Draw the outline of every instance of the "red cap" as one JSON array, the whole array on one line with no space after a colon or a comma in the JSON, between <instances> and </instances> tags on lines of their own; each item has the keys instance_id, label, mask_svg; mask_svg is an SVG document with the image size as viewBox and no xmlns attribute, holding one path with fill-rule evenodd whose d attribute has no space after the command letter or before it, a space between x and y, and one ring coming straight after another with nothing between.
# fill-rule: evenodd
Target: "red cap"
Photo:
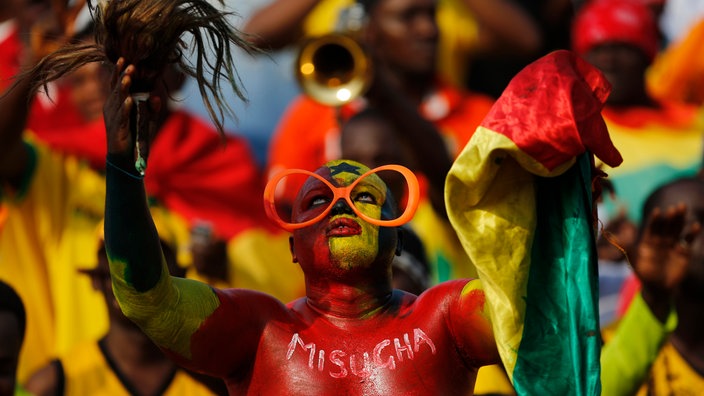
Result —
<instances>
[{"instance_id":1,"label":"red cap","mask_svg":"<svg viewBox=\"0 0 704 396\"><path fill-rule=\"evenodd\" d=\"M651 61L657 53L659 43L657 26L652 11L642 2L630 0L596 0L585 4L577 13L574 20L572 30L572 47L575 52L583 55L595 46L605 43L616 42L634 45L643 51Z\"/></svg>"}]
</instances>

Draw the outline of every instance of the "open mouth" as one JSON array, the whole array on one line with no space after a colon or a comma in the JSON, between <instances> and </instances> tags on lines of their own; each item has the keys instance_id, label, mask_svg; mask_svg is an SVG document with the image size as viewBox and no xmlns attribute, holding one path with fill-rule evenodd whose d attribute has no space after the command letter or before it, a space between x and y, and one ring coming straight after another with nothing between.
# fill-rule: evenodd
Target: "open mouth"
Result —
<instances>
[{"instance_id":1,"label":"open mouth","mask_svg":"<svg viewBox=\"0 0 704 396\"><path fill-rule=\"evenodd\" d=\"M326 235L329 237L358 235L361 234L361 227L356 221L351 218L345 217L341 217L331 221L328 226L326 230Z\"/></svg>"}]
</instances>

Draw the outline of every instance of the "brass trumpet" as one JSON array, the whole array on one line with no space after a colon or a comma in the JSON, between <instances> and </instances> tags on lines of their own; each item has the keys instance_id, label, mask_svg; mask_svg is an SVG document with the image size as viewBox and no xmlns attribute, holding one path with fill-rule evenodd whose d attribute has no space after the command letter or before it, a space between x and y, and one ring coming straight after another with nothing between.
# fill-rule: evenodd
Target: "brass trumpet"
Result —
<instances>
[{"instance_id":1,"label":"brass trumpet","mask_svg":"<svg viewBox=\"0 0 704 396\"><path fill-rule=\"evenodd\" d=\"M340 106L363 94L369 87L372 76L372 66L370 58L359 43L354 37L354 33L359 29L362 16L360 8L347 10L343 15L341 23L342 27L335 32L310 39L301 46L295 66L295 75L303 91L313 99L324 104L334 106Z\"/></svg>"}]
</instances>

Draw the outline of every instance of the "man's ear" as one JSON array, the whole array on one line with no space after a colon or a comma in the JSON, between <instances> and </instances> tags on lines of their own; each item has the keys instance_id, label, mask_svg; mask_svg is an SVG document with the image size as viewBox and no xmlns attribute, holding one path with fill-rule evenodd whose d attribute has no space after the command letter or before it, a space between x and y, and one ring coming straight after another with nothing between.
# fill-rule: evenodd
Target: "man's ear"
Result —
<instances>
[{"instance_id":1,"label":"man's ear","mask_svg":"<svg viewBox=\"0 0 704 396\"><path fill-rule=\"evenodd\" d=\"M396 256L400 256L403 250L403 237L404 233L402 228L397 228L397 243L395 253Z\"/></svg>"},{"instance_id":2,"label":"man's ear","mask_svg":"<svg viewBox=\"0 0 704 396\"><path fill-rule=\"evenodd\" d=\"M298 260L295 253L294 248L294 243L293 236L290 236L289 239L289 245L292 256L292 262L294 263L298 263Z\"/></svg>"}]
</instances>

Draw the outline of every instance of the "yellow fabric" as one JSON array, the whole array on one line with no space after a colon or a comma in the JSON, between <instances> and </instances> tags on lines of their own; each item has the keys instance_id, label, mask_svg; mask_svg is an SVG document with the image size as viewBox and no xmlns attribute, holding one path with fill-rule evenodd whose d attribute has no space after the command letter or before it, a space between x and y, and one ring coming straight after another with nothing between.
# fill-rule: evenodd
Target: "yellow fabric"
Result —
<instances>
[{"instance_id":1,"label":"yellow fabric","mask_svg":"<svg viewBox=\"0 0 704 396\"><path fill-rule=\"evenodd\" d=\"M292 262L292 257L289 246L289 234L285 232L277 232L273 233L262 229L252 229L240 233L228 243L229 266L228 271L228 281L224 282L203 277L191 267L187 274L187 278L199 280L218 288L245 288L259 291L269 294L286 303L303 296L305 292L305 286L303 274L298 264Z\"/></svg>"},{"instance_id":2,"label":"yellow fabric","mask_svg":"<svg viewBox=\"0 0 704 396\"><path fill-rule=\"evenodd\" d=\"M644 122L642 126L629 126L611 117L607 110L603 113L610 137L614 145L622 155L623 161L617 168L603 167L616 189L617 202L605 201L607 211L613 215L623 208L619 207L624 204L628 215L633 221L640 222L641 210L647 196L659 186L675 178L686 176L693 176L701 165L704 134L704 108L690 114L688 121L681 121L679 125L667 125L656 119Z\"/></svg>"},{"instance_id":3,"label":"yellow fabric","mask_svg":"<svg viewBox=\"0 0 704 396\"><path fill-rule=\"evenodd\" d=\"M64 369L65 379L65 396L83 396L87 395L96 396L104 395L111 396L130 395L108 364L97 343L93 341L80 344L61 360ZM169 396L212 395L213 393L200 383L181 370L178 370L170 384L162 395Z\"/></svg>"},{"instance_id":4,"label":"yellow fabric","mask_svg":"<svg viewBox=\"0 0 704 396\"><path fill-rule=\"evenodd\" d=\"M616 177L633 172L649 164L661 162L676 168L685 168L701 161L702 155L702 142L704 127L704 112L701 112L697 120L687 127L674 129L666 126L653 125L641 128L631 128L617 123L606 116L604 117L608 127L610 136L614 145L623 156L623 163L616 168L605 167L609 176Z\"/></svg>"},{"instance_id":5,"label":"yellow fabric","mask_svg":"<svg viewBox=\"0 0 704 396\"><path fill-rule=\"evenodd\" d=\"M470 12L460 0L438 0L437 19L440 32L440 38L438 58L438 66L440 75L449 82L459 85L463 85L469 53L476 44L478 33L478 26ZM309 37L321 35L332 32L335 28L340 10L354 3L354 0L323 0L313 9L304 22L304 35Z\"/></svg>"},{"instance_id":6,"label":"yellow fabric","mask_svg":"<svg viewBox=\"0 0 704 396\"><path fill-rule=\"evenodd\" d=\"M445 198L450 220L483 282L487 303L490 309L497 346L509 376L513 373L516 363L518 349L522 338L526 307L524 299L530 265L530 254L527 250L532 244L532 236L536 225L535 212L535 191L533 174L546 177L559 175L575 163L573 159L550 171L516 147L515 143L505 136L480 126L468 144L453 164L446 181Z\"/></svg>"},{"instance_id":7,"label":"yellow fabric","mask_svg":"<svg viewBox=\"0 0 704 396\"><path fill-rule=\"evenodd\" d=\"M479 27L474 17L461 0L438 0L437 20L440 30L440 37L438 57L438 69L441 75L449 82L458 86L466 86L468 63L471 58L471 53L477 44Z\"/></svg>"},{"instance_id":8,"label":"yellow fabric","mask_svg":"<svg viewBox=\"0 0 704 396\"><path fill-rule=\"evenodd\" d=\"M65 352L78 341L97 338L107 330L107 316L102 296L92 288L89 278L76 270L86 263L95 261L95 228L102 217L105 198L104 178L76 159L52 152L46 147L36 144L37 163L24 196L18 197L6 188L1 193L9 211L0 236L0 278L12 285L24 301L27 312L27 333L20 358L17 378L22 382L35 370L47 363L55 354Z\"/></svg>"},{"instance_id":9,"label":"yellow fabric","mask_svg":"<svg viewBox=\"0 0 704 396\"><path fill-rule=\"evenodd\" d=\"M499 365L482 366L478 371L474 389L474 395L483 395L487 394L496 395L514 395L515 392L503 367Z\"/></svg>"},{"instance_id":10,"label":"yellow fabric","mask_svg":"<svg viewBox=\"0 0 704 396\"><path fill-rule=\"evenodd\" d=\"M704 18L695 25L691 29L685 37L677 42L672 43L656 57L646 74L646 81L648 90L653 96L662 100L678 100L698 104L704 104L704 59L701 55L701 51L704 46Z\"/></svg>"},{"instance_id":11,"label":"yellow fabric","mask_svg":"<svg viewBox=\"0 0 704 396\"><path fill-rule=\"evenodd\" d=\"M639 396L654 395L658 396L677 395L700 395L704 393L704 377L692 369L670 342L667 342L661 350L651 369L650 375L645 385L643 385L637 394Z\"/></svg>"}]
</instances>

